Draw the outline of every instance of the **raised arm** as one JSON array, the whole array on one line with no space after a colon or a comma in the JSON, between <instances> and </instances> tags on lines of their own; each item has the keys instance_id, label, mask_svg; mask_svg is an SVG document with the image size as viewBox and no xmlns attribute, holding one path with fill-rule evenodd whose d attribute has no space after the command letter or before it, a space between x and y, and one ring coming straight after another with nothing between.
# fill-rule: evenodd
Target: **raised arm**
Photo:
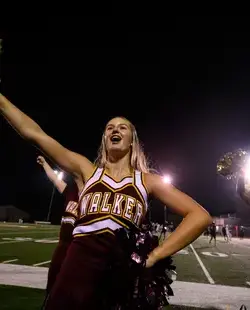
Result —
<instances>
[{"instance_id":1,"label":"raised arm","mask_svg":"<svg viewBox=\"0 0 250 310\"><path fill-rule=\"evenodd\" d=\"M10 102L7 98L0 94L0 112L7 120L11 125L23 138L28 140L33 143L43 152L55 162L59 166L66 171L74 175L79 178L83 178L84 181L88 179L92 173L94 169L94 165L85 157L71 151L67 149L55 140L49 136L43 131L39 125Z\"/></svg>"},{"instance_id":2,"label":"raised arm","mask_svg":"<svg viewBox=\"0 0 250 310\"><path fill-rule=\"evenodd\" d=\"M174 254L188 245L201 235L208 225L212 223L212 219L208 212L190 197L169 184L165 184L160 176L149 174L145 176L146 185L150 193L174 211L184 217L183 221L180 224L170 236L158 247L150 254L147 263L147 267L149 267L159 260Z\"/></svg>"},{"instance_id":3,"label":"raised arm","mask_svg":"<svg viewBox=\"0 0 250 310\"><path fill-rule=\"evenodd\" d=\"M43 168L47 176L54 185L58 190L61 194L63 192L67 184L62 180L58 178L58 176L50 166L47 162L43 156L38 156L37 161L37 163L41 165Z\"/></svg>"}]
</instances>

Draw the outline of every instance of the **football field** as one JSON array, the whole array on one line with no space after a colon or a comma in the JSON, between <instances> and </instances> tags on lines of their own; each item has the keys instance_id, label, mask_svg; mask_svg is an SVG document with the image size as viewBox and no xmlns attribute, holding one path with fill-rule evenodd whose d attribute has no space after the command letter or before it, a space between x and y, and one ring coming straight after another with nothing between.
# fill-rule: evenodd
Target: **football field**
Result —
<instances>
[{"instance_id":1,"label":"football field","mask_svg":"<svg viewBox=\"0 0 250 310\"><path fill-rule=\"evenodd\" d=\"M208 238L202 236L187 248L174 255L174 261L177 268L177 281L172 284L175 296L170 299L171 309L197 309L201 308L216 309L239 309L243 303L250 310L250 239L234 239L228 244L219 236L216 245L208 243ZM59 226L15 224L8 224L0 223L0 282L1 310L40 309L44 295L48 267L54 249L58 240Z\"/></svg>"}]
</instances>

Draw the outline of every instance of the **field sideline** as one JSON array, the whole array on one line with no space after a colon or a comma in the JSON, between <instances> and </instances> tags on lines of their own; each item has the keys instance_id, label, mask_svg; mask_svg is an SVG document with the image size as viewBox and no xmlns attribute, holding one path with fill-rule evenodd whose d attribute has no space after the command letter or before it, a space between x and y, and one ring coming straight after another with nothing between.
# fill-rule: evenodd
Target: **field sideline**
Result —
<instances>
[{"instance_id":1,"label":"field sideline","mask_svg":"<svg viewBox=\"0 0 250 310\"><path fill-rule=\"evenodd\" d=\"M174 290L175 296L170 299L171 305L176 305L171 308L180 308L197 309L201 308L216 309L240 309L241 305L243 304L250 309L250 239L245 240L233 239L230 245L220 238L219 239L216 246L208 244L208 237L201 237L187 248L174 255L174 261L177 267L177 281L172 286ZM58 241L59 226L15 224L8 224L0 223L0 295L4 297L1 303L1 309L21 310L24 309L39 309L42 301L45 287L48 268L51 256ZM17 296L15 299L18 304L14 305L11 296Z\"/></svg>"}]
</instances>

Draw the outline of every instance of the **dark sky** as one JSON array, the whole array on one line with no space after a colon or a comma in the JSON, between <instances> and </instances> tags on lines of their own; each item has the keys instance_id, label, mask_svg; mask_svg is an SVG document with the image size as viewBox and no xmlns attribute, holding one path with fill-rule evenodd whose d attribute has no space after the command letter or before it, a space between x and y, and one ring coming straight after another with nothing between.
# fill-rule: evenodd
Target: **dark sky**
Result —
<instances>
[{"instance_id":1,"label":"dark sky","mask_svg":"<svg viewBox=\"0 0 250 310\"><path fill-rule=\"evenodd\" d=\"M209 211L214 214L239 212L250 216L250 209L235 196L233 184L216 176L216 162L222 154L240 147L249 149L250 143L250 49L246 47L249 35L241 29L236 30L230 19L223 22L200 19L199 25L194 22L186 26L186 21L176 18L172 28L167 32L117 32L115 28L94 27L94 21L86 27L86 23L71 16L70 21L71 27L58 27L59 20L50 18L48 30L41 32L4 33L4 54L2 58L2 90L15 104L38 122L46 132L55 138L68 148L83 154L92 160L95 158L105 123L113 116L122 115L131 120L135 125L146 152L156 167L163 173L170 173L173 177L176 186L196 199ZM14 204L33 213L35 217L45 217L48 207L52 186L36 162L37 150L19 137L2 119L0 128L1 161L2 165L0 179L1 191L0 204ZM61 198L57 195L55 200L54 209L59 203Z\"/></svg>"}]
</instances>

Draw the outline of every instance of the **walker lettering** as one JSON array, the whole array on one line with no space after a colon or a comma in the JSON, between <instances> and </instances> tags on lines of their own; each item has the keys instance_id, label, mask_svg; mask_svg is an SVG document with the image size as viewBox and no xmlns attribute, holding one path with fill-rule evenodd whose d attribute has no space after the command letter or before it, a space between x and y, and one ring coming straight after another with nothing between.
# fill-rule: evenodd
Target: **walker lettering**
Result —
<instances>
[{"instance_id":1,"label":"walker lettering","mask_svg":"<svg viewBox=\"0 0 250 310\"><path fill-rule=\"evenodd\" d=\"M68 203L65 211L69 213L70 213L76 217L78 217L78 203L74 201L69 201L69 203Z\"/></svg>"},{"instance_id":2,"label":"walker lettering","mask_svg":"<svg viewBox=\"0 0 250 310\"><path fill-rule=\"evenodd\" d=\"M140 201L137 200L133 197L124 194L108 192L100 193L102 192L97 192L91 193L85 195L82 199L80 207L80 218L81 218L87 215L98 214L108 214L118 216L123 218L129 221L138 226L141 221L143 214L143 207Z\"/></svg>"}]
</instances>

